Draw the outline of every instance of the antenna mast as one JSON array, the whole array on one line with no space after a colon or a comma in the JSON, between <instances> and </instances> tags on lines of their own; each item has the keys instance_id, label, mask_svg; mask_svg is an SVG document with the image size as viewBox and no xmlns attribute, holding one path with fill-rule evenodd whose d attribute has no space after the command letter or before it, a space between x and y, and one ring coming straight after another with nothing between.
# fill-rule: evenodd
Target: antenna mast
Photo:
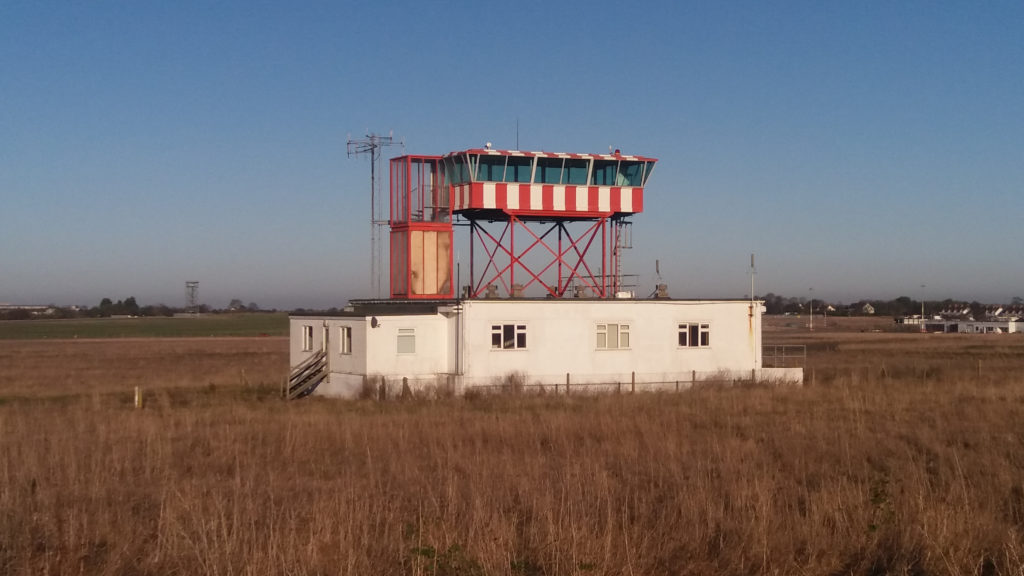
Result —
<instances>
[{"instance_id":1,"label":"antenna mast","mask_svg":"<svg viewBox=\"0 0 1024 576\"><path fill-rule=\"evenodd\" d=\"M383 198L377 178L381 163L381 148L393 146L393 135L383 136L373 133L369 133L362 139L347 139L347 157L369 154L371 167L371 209L370 236L371 246L370 285L371 293L379 299L381 290L382 250L382 230L388 223L383 210Z\"/></svg>"},{"instance_id":2,"label":"antenna mast","mask_svg":"<svg viewBox=\"0 0 1024 576\"><path fill-rule=\"evenodd\" d=\"M755 257L754 253L751 253L750 258L750 278L751 282L750 293L750 297L752 304L755 299L755 277L756 273L755 262Z\"/></svg>"}]
</instances>

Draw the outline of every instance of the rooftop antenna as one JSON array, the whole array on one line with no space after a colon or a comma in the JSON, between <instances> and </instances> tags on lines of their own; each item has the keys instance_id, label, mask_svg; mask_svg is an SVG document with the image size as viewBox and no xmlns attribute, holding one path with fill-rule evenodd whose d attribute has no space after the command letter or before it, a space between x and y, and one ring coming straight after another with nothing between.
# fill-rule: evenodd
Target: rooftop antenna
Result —
<instances>
[{"instance_id":1,"label":"rooftop antenna","mask_svg":"<svg viewBox=\"0 0 1024 576\"><path fill-rule=\"evenodd\" d=\"M384 209L383 195L380 190L380 185L377 180L377 172L381 170L381 148L394 146L393 130L386 137L371 132L361 139L347 139L347 157L369 154L371 167L371 211L370 234L371 248L370 285L371 293L378 299L381 295L381 278L383 251L383 229L388 223ZM404 142L401 143L404 151Z\"/></svg>"},{"instance_id":2,"label":"rooftop antenna","mask_svg":"<svg viewBox=\"0 0 1024 576\"><path fill-rule=\"evenodd\" d=\"M755 261L755 257L754 253L751 253L750 258L750 280L751 284L750 291L750 297L752 306L755 298L755 278L756 272Z\"/></svg>"}]
</instances>

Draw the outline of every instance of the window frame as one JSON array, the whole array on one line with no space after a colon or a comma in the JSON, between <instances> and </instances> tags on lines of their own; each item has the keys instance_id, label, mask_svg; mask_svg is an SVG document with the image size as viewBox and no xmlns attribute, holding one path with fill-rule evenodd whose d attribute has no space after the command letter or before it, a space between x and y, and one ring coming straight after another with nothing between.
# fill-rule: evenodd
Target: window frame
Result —
<instances>
[{"instance_id":1,"label":"window frame","mask_svg":"<svg viewBox=\"0 0 1024 576\"><path fill-rule=\"evenodd\" d=\"M677 322L677 348L681 349L700 348L711 348L710 339L711 327L711 323L706 321L687 321L683 322ZM684 335L687 342L682 342Z\"/></svg>"},{"instance_id":2,"label":"window frame","mask_svg":"<svg viewBox=\"0 0 1024 576\"><path fill-rule=\"evenodd\" d=\"M528 326L526 323L514 322L501 322L499 323L492 323L490 333L491 341L490 350L498 350L502 351L511 350L524 350L528 349ZM497 337L497 345L494 339Z\"/></svg>"},{"instance_id":3,"label":"window frame","mask_svg":"<svg viewBox=\"0 0 1024 576\"><path fill-rule=\"evenodd\" d=\"M602 322L595 325L595 348L600 351L609 350L631 350L630 323L614 322ZM615 346L611 346L611 341L610 337L614 325ZM601 336L604 336L604 345L601 344ZM625 345L622 344L625 339Z\"/></svg>"},{"instance_id":4,"label":"window frame","mask_svg":"<svg viewBox=\"0 0 1024 576\"><path fill-rule=\"evenodd\" d=\"M344 355L352 355L352 335L353 333L352 326L343 326L345 325L339 327L339 354Z\"/></svg>"},{"instance_id":5,"label":"window frame","mask_svg":"<svg viewBox=\"0 0 1024 576\"><path fill-rule=\"evenodd\" d=\"M398 328L396 335L396 354L403 355L412 355L416 354L416 328ZM403 350L402 343L403 342L411 342L411 350Z\"/></svg>"},{"instance_id":6,"label":"window frame","mask_svg":"<svg viewBox=\"0 0 1024 576\"><path fill-rule=\"evenodd\" d=\"M313 325L302 325L302 346L301 350L305 352L313 351Z\"/></svg>"}]
</instances>

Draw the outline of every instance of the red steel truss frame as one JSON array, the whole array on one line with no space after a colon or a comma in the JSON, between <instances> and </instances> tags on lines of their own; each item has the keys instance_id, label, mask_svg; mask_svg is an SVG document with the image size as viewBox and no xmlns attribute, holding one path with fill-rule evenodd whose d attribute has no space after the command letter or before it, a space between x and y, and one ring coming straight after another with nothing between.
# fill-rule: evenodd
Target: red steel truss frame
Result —
<instances>
[{"instance_id":1,"label":"red steel truss frame","mask_svg":"<svg viewBox=\"0 0 1024 576\"><path fill-rule=\"evenodd\" d=\"M541 285L551 297L564 297L575 281L590 291L589 296L601 298L613 297L620 288L618 275L613 272L619 269L620 254L616 247L621 239L623 221L609 213L599 215L592 220L560 219L542 222L522 219L519 214L506 212L507 220L470 219L470 298L485 296L488 285L500 285L508 296L513 296L518 269L526 274L521 286L524 291L534 284ZM478 275L476 271L476 257L477 243L487 257L486 263ZM588 256L596 244L600 246L600 263L588 262ZM566 225L571 222L586 224L586 228L575 236ZM532 266L525 260L535 249L541 259ZM543 278L553 267L557 269L554 283ZM494 224L502 230L497 234L488 229L484 222ZM517 230L520 238L525 233L525 247L517 244Z\"/></svg>"}]
</instances>

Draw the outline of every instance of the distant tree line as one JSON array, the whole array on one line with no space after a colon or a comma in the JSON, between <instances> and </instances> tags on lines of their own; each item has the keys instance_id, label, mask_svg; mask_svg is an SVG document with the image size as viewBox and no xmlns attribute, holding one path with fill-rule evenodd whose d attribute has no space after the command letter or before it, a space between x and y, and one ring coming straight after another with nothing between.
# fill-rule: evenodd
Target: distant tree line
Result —
<instances>
[{"instance_id":1,"label":"distant tree line","mask_svg":"<svg viewBox=\"0 0 1024 576\"><path fill-rule=\"evenodd\" d=\"M870 315L864 311L865 304L869 304L875 315L899 317L920 314L922 310L922 302L906 296L901 296L891 300L870 299L858 301L849 305L838 302L830 302L824 299L813 299L813 313L820 314L829 308L828 315L849 316ZM809 297L788 297L769 293L759 298L765 301L766 314L797 314L808 313L811 303ZM949 299L938 301L924 301L924 312L926 316L936 315L945 310L969 308L971 316L981 319L990 305L974 301L968 302ZM1024 299L1015 296L1010 304L1014 306L1024 305Z\"/></svg>"},{"instance_id":2,"label":"distant tree line","mask_svg":"<svg viewBox=\"0 0 1024 576\"><path fill-rule=\"evenodd\" d=\"M111 298L102 298L98 305L92 307L51 305L45 306L17 306L0 310L0 320L62 319L77 318L104 318L124 316L131 317L169 317L179 313L209 313L258 312L263 311L254 301L244 305L240 299L232 299L226 308L216 309L204 304L199 305L192 309L168 306L164 304L140 305L134 296L114 302ZM267 312L276 312L276 310L267 310Z\"/></svg>"}]
</instances>

